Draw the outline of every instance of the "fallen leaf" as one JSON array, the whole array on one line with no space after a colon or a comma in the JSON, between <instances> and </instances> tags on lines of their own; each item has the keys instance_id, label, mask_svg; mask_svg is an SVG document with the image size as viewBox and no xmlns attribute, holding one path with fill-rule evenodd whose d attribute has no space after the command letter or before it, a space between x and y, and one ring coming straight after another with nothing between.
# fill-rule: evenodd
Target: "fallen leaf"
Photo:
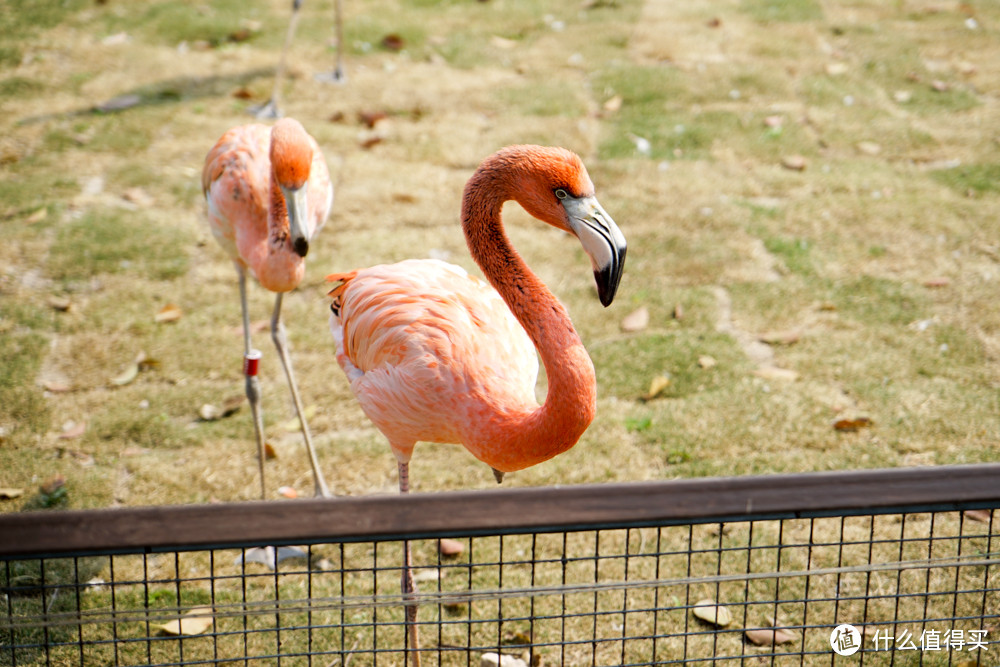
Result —
<instances>
[{"instance_id":1,"label":"fallen leaf","mask_svg":"<svg viewBox=\"0 0 1000 667\"><path fill-rule=\"evenodd\" d=\"M240 87L232 93L232 97L242 100L250 100L254 99L254 95L251 91L244 87Z\"/></svg>"},{"instance_id":2,"label":"fallen leaf","mask_svg":"<svg viewBox=\"0 0 1000 667\"><path fill-rule=\"evenodd\" d=\"M850 70L847 64L842 62L834 62L832 63L828 63L825 68L827 73L832 76L839 76L845 74Z\"/></svg>"},{"instance_id":3,"label":"fallen leaf","mask_svg":"<svg viewBox=\"0 0 1000 667\"><path fill-rule=\"evenodd\" d=\"M934 80L931 84L932 89L937 92L946 92L950 90L950 86L948 83L941 80Z\"/></svg>"},{"instance_id":4,"label":"fallen leaf","mask_svg":"<svg viewBox=\"0 0 1000 667\"><path fill-rule=\"evenodd\" d=\"M111 384L118 386L123 386L128 384L135 380L139 373L139 363L134 362L118 375L111 379Z\"/></svg>"},{"instance_id":5,"label":"fallen leaf","mask_svg":"<svg viewBox=\"0 0 1000 667\"><path fill-rule=\"evenodd\" d=\"M384 36L381 43L384 48L390 51L399 52L405 47L405 40L399 35L394 33Z\"/></svg>"},{"instance_id":6,"label":"fallen leaf","mask_svg":"<svg viewBox=\"0 0 1000 667\"><path fill-rule=\"evenodd\" d=\"M852 419L842 419L835 422L833 426L836 431L843 432L857 432L863 428L870 427L872 423L871 419L867 417L860 417Z\"/></svg>"},{"instance_id":7,"label":"fallen leaf","mask_svg":"<svg viewBox=\"0 0 1000 667\"><path fill-rule=\"evenodd\" d=\"M156 314L154 319L156 323L170 323L178 321L183 316L183 312L181 308L175 304L172 303L168 303L161 308Z\"/></svg>"},{"instance_id":8,"label":"fallen leaf","mask_svg":"<svg viewBox=\"0 0 1000 667\"><path fill-rule=\"evenodd\" d=\"M781 115L770 115L764 118L764 122L765 126L771 128L779 128L783 126L785 118Z\"/></svg>"},{"instance_id":9,"label":"fallen leaf","mask_svg":"<svg viewBox=\"0 0 1000 667\"><path fill-rule=\"evenodd\" d=\"M384 138L380 135L376 134L372 134L362 138L359 142L360 146L364 149L369 149L382 142Z\"/></svg>"},{"instance_id":10,"label":"fallen leaf","mask_svg":"<svg viewBox=\"0 0 1000 667\"><path fill-rule=\"evenodd\" d=\"M0 500L5 500L16 499L24 494L24 490L17 488L0 488Z\"/></svg>"},{"instance_id":11,"label":"fallen leaf","mask_svg":"<svg viewBox=\"0 0 1000 667\"><path fill-rule=\"evenodd\" d=\"M413 582L419 582L438 581L444 578L445 574L442 570L436 569L424 569L416 572L413 576Z\"/></svg>"},{"instance_id":12,"label":"fallen leaf","mask_svg":"<svg viewBox=\"0 0 1000 667\"><path fill-rule=\"evenodd\" d=\"M86 422L84 421L79 422L69 421L64 426L62 431L58 437L63 440L75 439L83 435L86 430Z\"/></svg>"},{"instance_id":13,"label":"fallen leaf","mask_svg":"<svg viewBox=\"0 0 1000 667\"><path fill-rule=\"evenodd\" d=\"M893 93L893 98L896 102L900 104L904 104L910 102L912 98L912 93L904 90L900 90Z\"/></svg>"},{"instance_id":14,"label":"fallen leaf","mask_svg":"<svg viewBox=\"0 0 1000 667\"><path fill-rule=\"evenodd\" d=\"M950 285L950 279L947 277L934 277L923 281L923 286L930 288L939 288L946 287Z\"/></svg>"},{"instance_id":15,"label":"fallen leaf","mask_svg":"<svg viewBox=\"0 0 1000 667\"><path fill-rule=\"evenodd\" d=\"M249 28L242 28L233 32L228 35L228 40L233 43L241 43L249 40L253 35L253 31Z\"/></svg>"},{"instance_id":16,"label":"fallen leaf","mask_svg":"<svg viewBox=\"0 0 1000 667\"><path fill-rule=\"evenodd\" d=\"M647 401L652 400L661 394L670 384L670 377L663 375L652 378L648 392L642 396L642 399Z\"/></svg>"},{"instance_id":17,"label":"fallen leaf","mask_svg":"<svg viewBox=\"0 0 1000 667\"><path fill-rule=\"evenodd\" d=\"M291 559L308 559L308 553L299 547L291 546L283 546L276 549L272 546L266 547L255 547L246 550L235 559L235 564L240 565L244 563L259 563L264 565L273 571L283 561Z\"/></svg>"},{"instance_id":18,"label":"fallen leaf","mask_svg":"<svg viewBox=\"0 0 1000 667\"><path fill-rule=\"evenodd\" d=\"M42 383L42 388L51 393L65 393L71 391L72 387L67 383L55 380L47 380Z\"/></svg>"},{"instance_id":19,"label":"fallen leaf","mask_svg":"<svg viewBox=\"0 0 1000 667\"><path fill-rule=\"evenodd\" d=\"M457 540L446 538L441 538L438 543L439 552L444 556L456 556L460 554L464 551L464 544Z\"/></svg>"},{"instance_id":20,"label":"fallen leaf","mask_svg":"<svg viewBox=\"0 0 1000 667\"><path fill-rule=\"evenodd\" d=\"M296 417L285 422L282 426L283 429L289 432L295 432L301 430L300 418ZM316 405L309 405L304 410L304 417L307 421L314 417L317 411Z\"/></svg>"},{"instance_id":21,"label":"fallen leaf","mask_svg":"<svg viewBox=\"0 0 1000 667\"><path fill-rule=\"evenodd\" d=\"M758 336L759 340L770 345L791 345L799 341L801 337L801 331L797 329L790 329L790 330L766 332Z\"/></svg>"},{"instance_id":22,"label":"fallen leaf","mask_svg":"<svg viewBox=\"0 0 1000 667\"><path fill-rule=\"evenodd\" d=\"M47 299L47 304L55 310L62 312L67 312L71 310L72 306L72 302L69 297L50 295Z\"/></svg>"},{"instance_id":23,"label":"fallen leaf","mask_svg":"<svg viewBox=\"0 0 1000 667\"><path fill-rule=\"evenodd\" d=\"M49 495L54 493L65 486L66 480L64 476L60 474L57 474L42 484L39 489L42 494Z\"/></svg>"},{"instance_id":24,"label":"fallen leaf","mask_svg":"<svg viewBox=\"0 0 1000 667\"><path fill-rule=\"evenodd\" d=\"M199 417L204 421L214 421L221 418L221 410L214 405L205 403L198 410Z\"/></svg>"},{"instance_id":25,"label":"fallen leaf","mask_svg":"<svg viewBox=\"0 0 1000 667\"><path fill-rule=\"evenodd\" d=\"M266 460L273 460L279 458L276 449L269 443L265 442L264 447Z\"/></svg>"},{"instance_id":26,"label":"fallen leaf","mask_svg":"<svg viewBox=\"0 0 1000 667\"><path fill-rule=\"evenodd\" d=\"M720 627L724 627L728 625L732 622L732 617L731 613L726 607L718 605L714 600L708 599L704 599L697 602L692 610L694 616L710 624Z\"/></svg>"},{"instance_id":27,"label":"fallen leaf","mask_svg":"<svg viewBox=\"0 0 1000 667\"><path fill-rule=\"evenodd\" d=\"M881 146L877 143L869 141L862 141L857 144L857 147L860 152L866 155L875 156L881 153Z\"/></svg>"},{"instance_id":28,"label":"fallen leaf","mask_svg":"<svg viewBox=\"0 0 1000 667\"><path fill-rule=\"evenodd\" d=\"M182 635L195 635L200 634L212 627L213 621L212 614L214 610L210 607L197 607L192 609L180 618L166 623L154 626L166 634L177 636Z\"/></svg>"},{"instance_id":29,"label":"fallen leaf","mask_svg":"<svg viewBox=\"0 0 1000 667\"><path fill-rule=\"evenodd\" d=\"M517 46L517 41L497 36L492 36L489 42L495 47L504 50L511 50Z\"/></svg>"},{"instance_id":30,"label":"fallen leaf","mask_svg":"<svg viewBox=\"0 0 1000 667\"><path fill-rule=\"evenodd\" d=\"M293 499L297 498L298 496L297 490L293 487L287 486L281 486L278 490L278 494L286 498Z\"/></svg>"},{"instance_id":31,"label":"fallen leaf","mask_svg":"<svg viewBox=\"0 0 1000 667\"><path fill-rule=\"evenodd\" d=\"M103 113L110 113L125 110L140 104L142 100L140 96L136 94L125 94L111 99L95 107L94 110Z\"/></svg>"},{"instance_id":32,"label":"fallen leaf","mask_svg":"<svg viewBox=\"0 0 1000 667\"><path fill-rule=\"evenodd\" d=\"M781 163L782 166L787 169L797 171L804 171L808 164L806 158L800 155L790 155L782 158Z\"/></svg>"},{"instance_id":33,"label":"fallen leaf","mask_svg":"<svg viewBox=\"0 0 1000 667\"><path fill-rule=\"evenodd\" d=\"M358 118L360 122L370 129L374 129L379 122L389 118L386 113L381 111L367 112L362 111L358 113Z\"/></svg>"},{"instance_id":34,"label":"fallen leaf","mask_svg":"<svg viewBox=\"0 0 1000 667\"><path fill-rule=\"evenodd\" d=\"M623 98L619 95L615 95L604 102L603 107L604 111L611 113L615 113L621 109L623 102Z\"/></svg>"},{"instance_id":35,"label":"fallen leaf","mask_svg":"<svg viewBox=\"0 0 1000 667\"><path fill-rule=\"evenodd\" d=\"M965 519L966 518L974 521L988 523L992 516L992 510L986 509L978 509L974 510L968 510L964 512Z\"/></svg>"},{"instance_id":36,"label":"fallen leaf","mask_svg":"<svg viewBox=\"0 0 1000 667\"><path fill-rule=\"evenodd\" d=\"M783 629L762 628L746 629L745 635L749 641L758 646L767 646L784 644L794 641L797 637L794 633Z\"/></svg>"},{"instance_id":37,"label":"fallen leaf","mask_svg":"<svg viewBox=\"0 0 1000 667\"><path fill-rule=\"evenodd\" d=\"M644 330L649 325L649 310L644 306L631 312L623 318L620 327L623 332L636 332Z\"/></svg>"},{"instance_id":38,"label":"fallen leaf","mask_svg":"<svg viewBox=\"0 0 1000 667\"><path fill-rule=\"evenodd\" d=\"M709 355L700 355L698 359L698 364L701 368L706 369L710 369L714 367L718 364L717 360L713 357Z\"/></svg>"},{"instance_id":39,"label":"fallen leaf","mask_svg":"<svg viewBox=\"0 0 1000 667\"><path fill-rule=\"evenodd\" d=\"M26 218L25 221L28 224L34 224L43 220L47 217L48 211L47 207L42 207L35 211Z\"/></svg>"},{"instance_id":40,"label":"fallen leaf","mask_svg":"<svg viewBox=\"0 0 1000 667\"><path fill-rule=\"evenodd\" d=\"M683 320L684 316L684 310L682 304L678 303L674 306L672 314L673 319L679 321Z\"/></svg>"}]
</instances>

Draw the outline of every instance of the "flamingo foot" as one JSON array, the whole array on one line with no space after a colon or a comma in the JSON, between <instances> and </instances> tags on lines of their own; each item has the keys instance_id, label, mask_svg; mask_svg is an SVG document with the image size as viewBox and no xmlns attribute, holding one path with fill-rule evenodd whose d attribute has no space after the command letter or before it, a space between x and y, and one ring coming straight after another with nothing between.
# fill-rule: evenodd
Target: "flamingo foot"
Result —
<instances>
[{"instance_id":1,"label":"flamingo foot","mask_svg":"<svg viewBox=\"0 0 1000 667\"><path fill-rule=\"evenodd\" d=\"M248 113L260 120L275 120L284 117L276 101L272 98L262 105L258 105L252 106L247 109Z\"/></svg>"}]
</instances>

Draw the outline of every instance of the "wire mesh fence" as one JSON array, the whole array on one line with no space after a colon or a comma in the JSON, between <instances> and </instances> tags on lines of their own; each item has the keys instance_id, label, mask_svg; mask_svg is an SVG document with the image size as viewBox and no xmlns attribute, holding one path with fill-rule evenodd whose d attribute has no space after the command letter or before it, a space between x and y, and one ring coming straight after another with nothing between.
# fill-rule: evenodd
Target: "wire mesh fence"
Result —
<instances>
[{"instance_id":1,"label":"wire mesh fence","mask_svg":"<svg viewBox=\"0 0 1000 667\"><path fill-rule=\"evenodd\" d=\"M487 653L532 665L769 664L1000 665L1000 514L1000 466L807 475L357 499L134 510L0 515L0 665L402 665L409 662L401 588L402 539L411 541L417 583L419 655L422 665L480 665Z\"/></svg>"}]
</instances>

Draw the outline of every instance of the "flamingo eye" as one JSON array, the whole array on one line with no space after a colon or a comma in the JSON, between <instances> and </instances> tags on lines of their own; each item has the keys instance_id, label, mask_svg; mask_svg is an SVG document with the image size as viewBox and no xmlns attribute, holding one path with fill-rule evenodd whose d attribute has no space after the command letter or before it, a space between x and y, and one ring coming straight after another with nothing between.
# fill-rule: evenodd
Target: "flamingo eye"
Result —
<instances>
[{"instance_id":1,"label":"flamingo eye","mask_svg":"<svg viewBox=\"0 0 1000 667\"><path fill-rule=\"evenodd\" d=\"M568 193L565 189L561 188L557 188L554 192L555 196L560 200L563 200L569 197Z\"/></svg>"}]
</instances>

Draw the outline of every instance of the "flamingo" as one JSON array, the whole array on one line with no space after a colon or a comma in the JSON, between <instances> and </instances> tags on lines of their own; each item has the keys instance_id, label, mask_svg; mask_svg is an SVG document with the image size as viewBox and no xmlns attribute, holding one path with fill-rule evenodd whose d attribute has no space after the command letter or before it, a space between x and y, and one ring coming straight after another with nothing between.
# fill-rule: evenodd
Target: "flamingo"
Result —
<instances>
[{"instance_id":1,"label":"flamingo","mask_svg":"<svg viewBox=\"0 0 1000 667\"><path fill-rule=\"evenodd\" d=\"M247 271L266 289L276 293L270 328L272 338L285 372L311 464L317 496L330 497L331 493L320 469L304 414L288 351L287 336L281 318L282 296L296 287L303 278L309 245L329 215L333 199L333 191L326 163L318 145L297 120L287 118L278 121L273 128L257 124L239 126L228 130L208 153L202 175L203 192L207 201L207 216L213 235L233 260L238 274L243 323L245 389L251 408L257 444L262 498L266 497L264 437L260 385L256 372L260 353L251 348L249 316L246 287Z\"/></svg>"},{"instance_id":2,"label":"flamingo","mask_svg":"<svg viewBox=\"0 0 1000 667\"><path fill-rule=\"evenodd\" d=\"M492 469L499 484L507 473L541 463L573 447L591 422L596 412L596 380L593 364L563 305L525 263L506 237L500 213L504 202L514 199L535 218L575 235L590 258L601 303L608 307L614 298L623 270L627 241L595 197L594 186L580 158L566 149L535 146L512 146L485 159L466 185L462 203L462 226L471 255L484 274L488 285L456 266L436 260L410 260L327 276L340 284L332 290L330 326L338 360L364 412L388 440L397 461L399 492L409 493L409 464L416 442L459 443ZM405 600L413 600L412 560L409 543L405 542L401 587ZM419 666L415 602L406 605L410 647ZM534 398L540 355L548 378L547 397L541 406Z\"/></svg>"},{"instance_id":3,"label":"flamingo","mask_svg":"<svg viewBox=\"0 0 1000 667\"><path fill-rule=\"evenodd\" d=\"M281 117L280 101L281 89L285 74L287 53L293 41L303 0L293 0L292 7L292 12L275 76L271 98L262 105L249 108L250 113L259 119L275 119ZM343 66L343 42L342 9L341 0L335 0L334 5L336 37L337 41L335 67L333 71L327 74L319 74L315 76L317 80L333 83L344 82L345 78Z\"/></svg>"}]
</instances>

